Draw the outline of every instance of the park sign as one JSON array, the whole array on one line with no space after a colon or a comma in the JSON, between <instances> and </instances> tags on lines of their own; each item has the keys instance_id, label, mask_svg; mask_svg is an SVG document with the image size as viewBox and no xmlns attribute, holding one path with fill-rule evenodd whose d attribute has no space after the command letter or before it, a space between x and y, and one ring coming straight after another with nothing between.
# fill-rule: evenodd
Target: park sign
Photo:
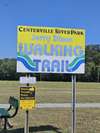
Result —
<instances>
[{"instance_id":1,"label":"park sign","mask_svg":"<svg viewBox=\"0 0 100 133\"><path fill-rule=\"evenodd\" d=\"M83 29L62 28L50 27L42 27L24 26L18 26L17 29L17 72L22 73L70 73L68 74L72 73L76 74L80 73L84 73L85 69L85 30Z\"/></svg>"},{"instance_id":2,"label":"park sign","mask_svg":"<svg viewBox=\"0 0 100 133\"><path fill-rule=\"evenodd\" d=\"M35 87L25 86L24 87L20 87L20 108L22 109L26 109L24 110L35 108Z\"/></svg>"}]
</instances>

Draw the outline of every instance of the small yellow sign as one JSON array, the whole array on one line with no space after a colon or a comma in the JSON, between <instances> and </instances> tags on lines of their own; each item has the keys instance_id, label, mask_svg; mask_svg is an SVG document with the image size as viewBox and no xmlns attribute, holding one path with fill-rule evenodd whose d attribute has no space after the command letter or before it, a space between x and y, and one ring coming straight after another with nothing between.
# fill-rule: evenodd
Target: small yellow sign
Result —
<instances>
[{"instance_id":1,"label":"small yellow sign","mask_svg":"<svg viewBox=\"0 0 100 133\"><path fill-rule=\"evenodd\" d=\"M28 86L26 87L20 87L20 108L23 109L27 110L31 109L35 107L35 87L32 87Z\"/></svg>"}]
</instances>

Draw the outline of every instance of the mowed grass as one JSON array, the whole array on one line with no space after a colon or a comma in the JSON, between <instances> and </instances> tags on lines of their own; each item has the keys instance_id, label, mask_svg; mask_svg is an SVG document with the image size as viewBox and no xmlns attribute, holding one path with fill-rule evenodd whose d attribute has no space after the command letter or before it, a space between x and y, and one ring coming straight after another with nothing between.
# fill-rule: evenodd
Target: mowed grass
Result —
<instances>
[{"instance_id":1,"label":"mowed grass","mask_svg":"<svg viewBox=\"0 0 100 133\"><path fill-rule=\"evenodd\" d=\"M67 103L71 102L72 96L72 90L71 83L67 82L38 82L34 85L36 88L36 99L37 103L55 103ZM100 83L77 83L77 87L76 91L77 97L77 101L78 103L94 102L99 103L100 101ZM13 95L19 97L19 95L20 85L18 81L0 81L0 101L2 102L6 102L10 95Z\"/></svg>"},{"instance_id":2,"label":"mowed grass","mask_svg":"<svg viewBox=\"0 0 100 133\"><path fill-rule=\"evenodd\" d=\"M68 108L64 109L63 108L59 109L53 108L55 109L38 109L30 110L29 115L30 119L29 120L30 129L30 133L71 133L71 109ZM71 83L65 82L38 82L35 84L36 90L36 99L37 103L71 103L72 95ZM87 108L83 109L79 108L81 109L77 109L77 133L100 133L100 109L95 109L97 108L91 109ZM100 83L77 83L77 102L78 102L87 103L85 102L99 103L100 101ZM9 96L14 96L18 98L19 98L19 91L20 85L18 81L0 81L0 103L7 103ZM15 118L11 119L11 121L14 125L14 128L8 130L8 133L23 133L24 123L24 119L25 111L23 110L19 110L18 114ZM3 131L0 132L3 133Z\"/></svg>"}]
</instances>

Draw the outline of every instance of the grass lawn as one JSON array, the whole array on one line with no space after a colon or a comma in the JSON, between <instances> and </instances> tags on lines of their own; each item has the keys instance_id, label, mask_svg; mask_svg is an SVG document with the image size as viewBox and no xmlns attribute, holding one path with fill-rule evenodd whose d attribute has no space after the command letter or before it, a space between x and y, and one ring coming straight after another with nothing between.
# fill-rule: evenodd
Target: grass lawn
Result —
<instances>
[{"instance_id":1,"label":"grass lawn","mask_svg":"<svg viewBox=\"0 0 100 133\"><path fill-rule=\"evenodd\" d=\"M30 129L30 133L71 133L71 109L67 109L60 108L62 109L35 109L30 111L29 114L30 119L29 121ZM36 99L37 103L63 103L71 102L71 83L63 82L37 82L37 84L35 84L36 88ZM81 109L77 109L77 133L100 133L100 109L95 109L97 108L92 109L86 108L88 109L83 109L79 108ZM77 102L83 102L81 103L92 102L96 103L95 102L99 103L100 101L100 83L77 83ZM19 98L19 89L20 85L19 82L13 81L0 81L0 103L7 103L9 96L14 96ZM14 128L9 130L8 129L8 133L23 133L24 121L24 115L25 115L23 110L19 110L18 115L10 121L13 123L14 123ZM2 130L1 133L3 133Z\"/></svg>"}]
</instances>

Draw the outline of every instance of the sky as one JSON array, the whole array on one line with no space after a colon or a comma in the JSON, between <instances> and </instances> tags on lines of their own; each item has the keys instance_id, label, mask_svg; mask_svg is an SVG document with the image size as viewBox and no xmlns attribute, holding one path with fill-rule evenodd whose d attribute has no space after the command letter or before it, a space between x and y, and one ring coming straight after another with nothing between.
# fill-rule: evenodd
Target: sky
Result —
<instances>
[{"instance_id":1,"label":"sky","mask_svg":"<svg viewBox=\"0 0 100 133\"><path fill-rule=\"evenodd\" d=\"M100 0L0 0L0 58L16 58L17 52L16 48L17 44L17 26L20 25L40 26L56 27L71 28L82 28L86 30L86 45L89 44L100 44Z\"/></svg>"}]
</instances>

